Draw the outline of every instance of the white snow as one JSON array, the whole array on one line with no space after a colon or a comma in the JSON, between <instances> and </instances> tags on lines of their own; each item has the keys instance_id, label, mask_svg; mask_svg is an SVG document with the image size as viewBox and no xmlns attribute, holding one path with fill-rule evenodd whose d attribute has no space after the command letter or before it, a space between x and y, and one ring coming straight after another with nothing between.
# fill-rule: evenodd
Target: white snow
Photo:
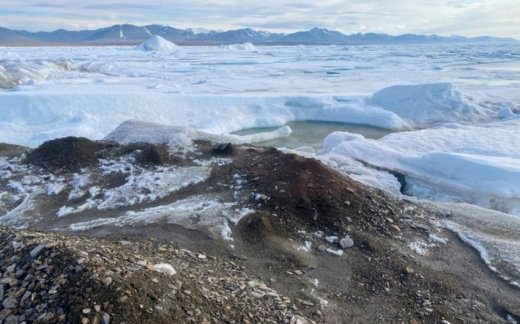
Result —
<instances>
[{"instance_id":1,"label":"white snow","mask_svg":"<svg viewBox=\"0 0 520 324\"><path fill-rule=\"evenodd\" d=\"M406 194L436 201L450 201L467 202L517 215L520 215L520 143L517 139L520 134L520 118L513 118L508 120L472 126L452 125L446 127L391 134L379 140L366 139L359 135L344 133L333 133L324 140L325 151L318 157L332 164L337 156L345 156L343 163L348 164L350 159L361 161L364 165L350 164L362 170L359 179L396 193L398 186L397 179L387 182L385 178L374 176L367 181L369 171L366 165L401 173L406 176Z\"/></svg>"},{"instance_id":2,"label":"white snow","mask_svg":"<svg viewBox=\"0 0 520 324\"><path fill-rule=\"evenodd\" d=\"M178 50L178 46L171 42L157 35L153 36L136 47L136 49L145 51L162 52L173 52ZM121 33L121 37L123 37L122 34L122 30Z\"/></svg>"},{"instance_id":3,"label":"white snow","mask_svg":"<svg viewBox=\"0 0 520 324\"><path fill-rule=\"evenodd\" d=\"M327 248L324 250L330 254L337 256L341 256L345 253L344 252L343 250L339 250L330 248Z\"/></svg>"},{"instance_id":4,"label":"white snow","mask_svg":"<svg viewBox=\"0 0 520 324\"><path fill-rule=\"evenodd\" d=\"M131 119L173 126L182 126L220 135L247 128L284 126L288 121L299 120L332 121L370 125L395 130L406 130L415 127L426 127L443 122L471 123L515 116L520 112L518 75L520 71L485 70L468 68L507 59L520 58L517 48L506 46L446 48L442 46L417 47L363 46L353 48L333 47L283 47L262 47L262 51L234 51L218 47L185 47L174 55L154 55L128 47L32 48L0 48L0 86L12 90L0 92L0 105L3 110L0 119L0 138L5 141L34 147L49 139L71 135L101 139L124 121ZM151 49L160 49L164 41L153 37Z\"/></svg>"},{"instance_id":5,"label":"white snow","mask_svg":"<svg viewBox=\"0 0 520 324\"><path fill-rule=\"evenodd\" d=\"M229 134L216 135L194 129L190 127L176 126L170 126L133 120L124 122L106 136L105 139L115 141L124 144L144 142L151 143L165 143L170 145L175 151L189 151L193 149L193 140L205 140L223 143L227 142L235 144L246 143L251 143L270 140L276 138L290 135L292 131L289 126L285 126L273 131L241 136Z\"/></svg>"},{"instance_id":6,"label":"white snow","mask_svg":"<svg viewBox=\"0 0 520 324\"><path fill-rule=\"evenodd\" d=\"M338 236L331 235L333 236L327 236L326 235L325 240L330 243L334 243L338 242Z\"/></svg>"},{"instance_id":7,"label":"white snow","mask_svg":"<svg viewBox=\"0 0 520 324\"><path fill-rule=\"evenodd\" d=\"M298 247L297 246L297 251L298 250L305 252L310 252L312 249L312 242L308 241L304 241L304 244Z\"/></svg>"},{"instance_id":8,"label":"white snow","mask_svg":"<svg viewBox=\"0 0 520 324\"><path fill-rule=\"evenodd\" d=\"M422 256L428 255L429 251L429 249L435 246L435 244L430 244L423 241L416 241L412 242L408 245L411 250L420 255L424 255Z\"/></svg>"},{"instance_id":9,"label":"white snow","mask_svg":"<svg viewBox=\"0 0 520 324\"><path fill-rule=\"evenodd\" d=\"M470 97L466 96L459 91L450 83L440 83L436 84L406 85L399 85L386 88L379 91L372 96L371 101L375 104L382 106L385 110L393 112L403 119L415 127L428 127L437 124L451 122L467 122L488 121L497 114L496 109L481 107L475 100Z\"/></svg>"}]
</instances>

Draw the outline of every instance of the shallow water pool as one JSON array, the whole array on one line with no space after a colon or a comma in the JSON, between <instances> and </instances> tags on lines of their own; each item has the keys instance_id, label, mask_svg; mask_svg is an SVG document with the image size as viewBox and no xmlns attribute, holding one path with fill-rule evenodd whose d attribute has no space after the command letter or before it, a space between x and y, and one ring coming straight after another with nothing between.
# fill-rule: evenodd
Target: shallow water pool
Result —
<instances>
[{"instance_id":1,"label":"shallow water pool","mask_svg":"<svg viewBox=\"0 0 520 324\"><path fill-rule=\"evenodd\" d=\"M332 132L339 131L354 133L362 135L367 138L378 139L392 132L392 131L380 128L370 126L349 124L332 122L308 121L291 121L286 124L294 131L291 135L267 141L254 143L257 145L278 147L297 148L303 146L310 146L316 149L322 148L324 138ZM247 135L274 130L279 127L271 128L255 128L245 129L232 133L238 135Z\"/></svg>"}]
</instances>

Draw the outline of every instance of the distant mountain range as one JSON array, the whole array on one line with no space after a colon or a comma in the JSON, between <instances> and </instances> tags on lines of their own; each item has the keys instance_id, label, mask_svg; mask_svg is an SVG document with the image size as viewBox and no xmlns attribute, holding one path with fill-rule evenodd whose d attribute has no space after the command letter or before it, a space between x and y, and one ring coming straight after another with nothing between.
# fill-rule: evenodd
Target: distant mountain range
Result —
<instances>
[{"instance_id":1,"label":"distant mountain range","mask_svg":"<svg viewBox=\"0 0 520 324\"><path fill-rule=\"evenodd\" d=\"M214 31L198 33L191 29L179 29L168 26L157 25L137 26L124 24L93 30L70 31L62 29L51 32L30 32L22 30L11 30L0 27L0 46L38 45L132 45L140 43L154 35L158 35L170 41L180 45L212 45L250 42L254 44L277 45L318 44L322 45L333 44L430 44L453 43L519 43L514 38L501 38L485 36L479 37L474 37L426 35L409 34L394 36L382 33L361 33L346 35L336 31L320 28L314 28L310 30L286 34L258 31L248 28L218 32Z\"/></svg>"}]
</instances>

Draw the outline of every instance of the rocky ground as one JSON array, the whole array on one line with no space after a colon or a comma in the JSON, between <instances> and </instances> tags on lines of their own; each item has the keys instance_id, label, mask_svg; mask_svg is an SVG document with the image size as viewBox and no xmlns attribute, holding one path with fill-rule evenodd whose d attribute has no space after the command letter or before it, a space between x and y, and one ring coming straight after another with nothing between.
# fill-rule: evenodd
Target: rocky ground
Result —
<instances>
[{"instance_id":1,"label":"rocky ground","mask_svg":"<svg viewBox=\"0 0 520 324\"><path fill-rule=\"evenodd\" d=\"M397 198L358 183L332 170L315 160L255 146L225 145L215 146L207 142L195 142L196 151L181 154L164 145L140 144L126 145L70 138L46 143L36 150L1 144L0 153L9 164L4 165L5 178L0 183L6 194L0 195L0 211L4 210L3 223L18 226L16 211L20 212L26 229L0 228L0 323L34 322L129 323L271 323L506 323L520 320L520 290L500 279L484 265L476 252L442 227L442 220L450 217L433 208ZM192 166L195 160L212 161L210 174L204 181L193 183L159 198L107 210L86 209L64 217L56 216L65 203L80 207L90 196L69 200L71 187L54 195L33 189L30 203L22 210L21 203L7 199L17 194L15 182L30 181L15 172L20 167L25 176L42 177L47 184L55 177L67 184L78 173L91 172L95 187L117 187L126 177L116 172L102 175L98 171L100 161L127 157L144 169L172 166ZM229 219L232 241L224 239L201 221L205 216L196 213L179 223L165 216L153 222L107 224L72 232L70 225L93 220L129 216L145 208L155 208L191 197L209 196L251 211L236 223Z\"/></svg>"}]
</instances>

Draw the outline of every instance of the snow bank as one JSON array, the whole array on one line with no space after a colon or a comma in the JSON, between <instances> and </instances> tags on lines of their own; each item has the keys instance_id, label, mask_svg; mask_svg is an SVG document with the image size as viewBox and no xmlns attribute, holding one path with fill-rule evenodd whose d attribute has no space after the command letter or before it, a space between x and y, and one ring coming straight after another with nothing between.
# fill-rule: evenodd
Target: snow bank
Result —
<instances>
[{"instance_id":1,"label":"snow bank","mask_svg":"<svg viewBox=\"0 0 520 324\"><path fill-rule=\"evenodd\" d=\"M297 120L308 120L329 121L368 125L395 130L410 129L409 125L395 114L376 107L365 107L358 97L353 98L350 102L327 95L292 96L240 95L183 95L166 93L140 92L116 92L107 87L93 95L88 92L71 93L58 91L46 93L17 91L0 93L0 104L2 111L0 118L0 138L5 142L35 147L47 140L67 136L82 136L94 139L102 139L120 124L130 119L178 127L187 127L208 133L221 135L248 128L254 128L284 126L287 122ZM251 138L246 141L255 141Z\"/></svg>"},{"instance_id":2,"label":"snow bank","mask_svg":"<svg viewBox=\"0 0 520 324\"><path fill-rule=\"evenodd\" d=\"M498 210L520 216L520 141L517 140L520 133L520 118L515 118L510 120L475 126L457 126L453 125L449 127L391 134L379 140L366 139L359 135L338 132L330 135L324 141L325 150L319 157L331 164L337 155L360 161L365 164L361 169L371 166L403 174L406 179L405 193L411 195L436 201L463 201ZM378 186L395 192L396 178L393 182L385 183L372 176L371 181L376 182ZM361 171L366 175L369 171ZM348 164L348 159L342 161ZM357 179L363 180L363 176Z\"/></svg>"},{"instance_id":3,"label":"snow bank","mask_svg":"<svg viewBox=\"0 0 520 324\"><path fill-rule=\"evenodd\" d=\"M473 98L466 96L459 91L455 89L453 85L449 83L438 83L434 84L408 85L398 85L385 88L375 93L371 98L371 102L382 107L386 110L394 113L415 127L427 127L437 124L451 122L474 122L487 121L496 116L497 112L493 109L481 107Z\"/></svg>"},{"instance_id":4,"label":"snow bank","mask_svg":"<svg viewBox=\"0 0 520 324\"><path fill-rule=\"evenodd\" d=\"M186 149L190 148L193 140L205 140L215 142L229 142L235 144L251 143L270 140L290 135L292 132L291 127L285 126L273 131L241 136L230 134L216 135L194 129L189 127L175 126L170 126L133 120L124 122L105 137L105 140L111 140L123 144L144 142L149 143L165 143L178 148L182 147Z\"/></svg>"},{"instance_id":5,"label":"snow bank","mask_svg":"<svg viewBox=\"0 0 520 324\"><path fill-rule=\"evenodd\" d=\"M256 46L253 44L249 42L245 43L242 43L226 45L225 48L232 50L239 51L252 51L256 50Z\"/></svg>"},{"instance_id":6,"label":"snow bank","mask_svg":"<svg viewBox=\"0 0 520 324\"><path fill-rule=\"evenodd\" d=\"M156 87L136 89L103 84L100 86L91 86L63 91L59 88L52 91L12 91L0 93L0 104L2 111L0 118L0 137L3 141L21 145L36 146L47 140L65 136L82 136L94 139L102 139L112 130L125 121L131 119L178 127L186 127L212 134L222 135L243 129L284 126L288 121L326 121L365 125L394 130L410 130L416 127L429 127L442 123L471 123L496 120L500 118L513 118L517 116L511 108L488 103L479 103L456 90L449 84L435 84L411 86L395 86L384 89L371 96L316 94L296 95L258 94L197 94L187 95L160 90ZM241 138L241 142L253 142L257 140ZM271 136L280 136L285 130Z\"/></svg>"},{"instance_id":7,"label":"snow bank","mask_svg":"<svg viewBox=\"0 0 520 324\"><path fill-rule=\"evenodd\" d=\"M173 52L178 50L178 46L175 44L157 35L153 36L136 47L136 49L145 51L164 52Z\"/></svg>"}]
</instances>

